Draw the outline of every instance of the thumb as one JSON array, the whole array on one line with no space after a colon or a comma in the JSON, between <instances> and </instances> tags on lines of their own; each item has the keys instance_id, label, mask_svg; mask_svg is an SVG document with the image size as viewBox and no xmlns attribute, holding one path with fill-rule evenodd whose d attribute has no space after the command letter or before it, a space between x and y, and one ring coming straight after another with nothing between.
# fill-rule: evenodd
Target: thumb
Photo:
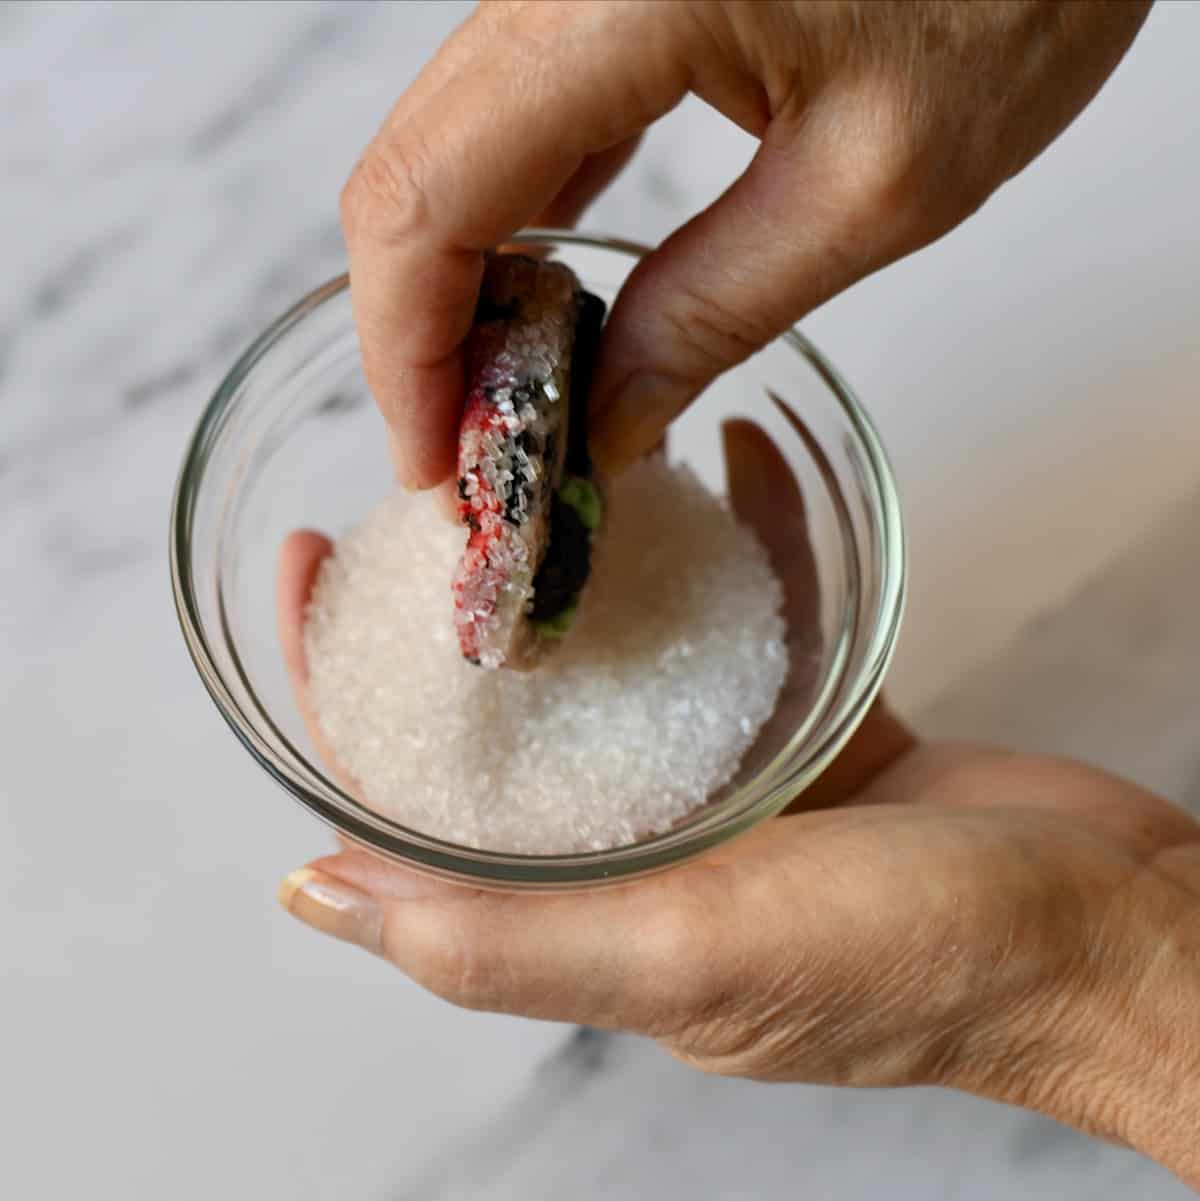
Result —
<instances>
[{"instance_id":1,"label":"thumb","mask_svg":"<svg viewBox=\"0 0 1200 1201\"><path fill-rule=\"evenodd\" d=\"M596 459L607 472L618 472L642 456L661 438L668 424L713 378L753 354L819 304L913 246L903 238L904 209L888 184L888 166L862 154L848 154L841 148L856 135L835 121L822 121L811 109L802 127L772 124L746 172L711 206L686 223L637 266L619 294L607 327L593 394L590 435Z\"/></svg>"},{"instance_id":2,"label":"thumb","mask_svg":"<svg viewBox=\"0 0 1200 1201\"><path fill-rule=\"evenodd\" d=\"M387 960L425 988L461 1007L645 1032L665 1029L699 1009L716 989L715 975L724 970L724 959L712 953L732 909L726 897L721 904L697 899L712 887L711 872L701 863L615 888L552 894L487 892L427 876L361 851L347 851L318 860L288 877L280 888L280 902L290 914L322 933L359 946ZM723 916L718 929L703 915L720 912Z\"/></svg>"}]
</instances>

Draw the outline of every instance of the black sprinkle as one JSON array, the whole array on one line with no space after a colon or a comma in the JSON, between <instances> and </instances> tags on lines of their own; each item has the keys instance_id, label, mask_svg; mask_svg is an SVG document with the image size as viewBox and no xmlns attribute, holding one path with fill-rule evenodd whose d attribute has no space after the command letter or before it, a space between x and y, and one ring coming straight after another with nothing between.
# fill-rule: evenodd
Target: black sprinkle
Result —
<instances>
[{"instance_id":1,"label":"black sprinkle","mask_svg":"<svg viewBox=\"0 0 1200 1201\"><path fill-rule=\"evenodd\" d=\"M520 308L519 301L515 298L503 303L498 302L485 295L481 294L477 303L474 318L475 324L498 321L511 321L518 315Z\"/></svg>"},{"instance_id":2,"label":"black sprinkle","mask_svg":"<svg viewBox=\"0 0 1200 1201\"><path fill-rule=\"evenodd\" d=\"M513 526L523 525L526 519L527 507L531 499L532 489L528 483L518 483L515 479L505 503L504 519ZM526 508L523 512L519 502L523 496L526 502Z\"/></svg>"},{"instance_id":3,"label":"black sprinkle","mask_svg":"<svg viewBox=\"0 0 1200 1201\"><path fill-rule=\"evenodd\" d=\"M556 495L551 504L549 541L545 557L534 581L534 595L530 618L536 622L551 620L569 606L576 598L586 582L590 571L591 535L576 510L563 502Z\"/></svg>"},{"instance_id":4,"label":"black sprinkle","mask_svg":"<svg viewBox=\"0 0 1200 1201\"><path fill-rule=\"evenodd\" d=\"M606 310L604 301L589 292L580 292L578 302L578 313L570 369L569 392L568 439L566 470L568 474L589 477L591 473L591 462L587 446L588 407L590 388Z\"/></svg>"}]
</instances>

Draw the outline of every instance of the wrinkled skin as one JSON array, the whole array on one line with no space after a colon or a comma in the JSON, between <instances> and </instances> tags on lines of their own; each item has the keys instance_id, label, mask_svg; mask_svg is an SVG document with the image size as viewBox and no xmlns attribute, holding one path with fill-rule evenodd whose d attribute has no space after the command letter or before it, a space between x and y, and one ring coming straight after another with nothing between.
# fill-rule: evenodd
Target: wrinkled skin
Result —
<instances>
[{"instance_id":1,"label":"wrinkled skin","mask_svg":"<svg viewBox=\"0 0 1200 1201\"><path fill-rule=\"evenodd\" d=\"M834 294L954 228L1052 141L1094 95L1136 35L1149 4L973 0L891 3L866 0L661 3L486 3L452 35L398 102L363 155L342 196L342 217L350 256L352 296L368 380L391 429L397 472L409 487L433 487L452 473L462 385L460 353L480 284L483 253L527 225L569 225L628 161L643 131L691 91L761 141L753 162L716 203L672 234L629 279L612 313L595 388L594 448L602 468L611 473L644 453L702 386Z\"/></svg>"},{"instance_id":2,"label":"wrinkled skin","mask_svg":"<svg viewBox=\"0 0 1200 1201\"><path fill-rule=\"evenodd\" d=\"M945 1084L1040 1110L1089 1131L1142 1149L1200 1186L1194 1131L1200 1053L1200 826L1187 814L1133 785L1068 760L919 742L878 704L833 766L788 812L692 864L624 886L571 895L506 895L448 885L351 849L316 861L302 883L285 886L285 905L324 932L360 943L454 1004L644 1033L685 1062L707 1071L763 1079L862 1085ZM780 555L780 530L802 528L804 502L781 457L757 425L737 421L724 431L732 503L770 550L793 612L814 603L812 555ZM285 543L280 568L280 630L299 699L305 705L301 609L328 540L304 531Z\"/></svg>"},{"instance_id":3,"label":"wrinkled skin","mask_svg":"<svg viewBox=\"0 0 1200 1201\"><path fill-rule=\"evenodd\" d=\"M350 849L319 860L284 884L283 903L309 925L367 948L457 1005L641 1032L698 1069L759 1078L867 1085L942 1084L1032 1108L1149 1153L1200 1189L1195 1117L1200 1109L1200 829L1189 816L1131 784L1066 760L920 743L878 704L836 762L787 814L685 867L620 887L563 896L503 895L447 885ZM462 395L460 349L476 302L483 254L529 224L569 225L627 162L643 130L691 91L761 141L752 164L727 192L644 259L617 299L601 352L592 413L593 448L611 474L656 445L669 422L707 382L840 290L950 231L1060 134L1104 82L1137 33L1148 3L950 2L584 3L487 3L454 34L399 101L363 156L341 197L354 307L368 380L386 420L399 480L432 489L451 475ZM779 553L772 512L802 524L803 502L778 454L757 428L742 422L726 431L732 503L771 549L793 608L813 603L811 556ZM300 531L282 549L279 585L281 635L301 707L305 706L301 613L328 540Z\"/></svg>"}]
</instances>

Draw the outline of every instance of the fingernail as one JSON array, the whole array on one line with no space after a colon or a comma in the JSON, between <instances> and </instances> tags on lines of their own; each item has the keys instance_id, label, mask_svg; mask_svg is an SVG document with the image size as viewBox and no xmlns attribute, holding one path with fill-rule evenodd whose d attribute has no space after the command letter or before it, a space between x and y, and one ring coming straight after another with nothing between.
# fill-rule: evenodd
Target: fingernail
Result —
<instances>
[{"instance_id":1,"label":"fingernail","mask_svg":"<svg viewBox=\"0 0 1200 1201\"><path fill-rule=\"evenodd\" d=\"M433 491L435 508L441 518L448 522L456 525L460 524L459 507L459 501L456 478L451 477L438 486Z\"/></svg>"},{"instance_id":2,"label":"fingernail","mask_svg":"<svg viewBox=\"0 0 1200 1201\"><path fill-rule=\"evenodd\" d=\"M371 896L340 881L309 868L303 868L290 873L280 885L278 896L283 908L310 927L340 940L353 943L377 955L382 955L383 914L381 908Z\"/></svg>"},{"instance_id":3,"label":"fingernail","mask_svg":"<svg viewBox=\"0 0 1200 1201\"><path fill-rule=\"evenodd\" d=\"M615 475L651 451L661 439L669 423L688 404L695 394L694 387L677 379L653 373L639 373L632 376L596 413L589 436L591 454L605 475Z\"/></svg>"},{"instance_id":4,"label":"fingernail","mask_svg":"<svg viewBox=\"0 0 1200 1201\"><path fill-rule=\"evenodd\" d=\"M394 478L397 484L406 492L415 493L423 490L420 483L410 469L407 456L398 437L389 425L386 430L389 452L392 461Z\"/></svg>"}]
</instances>

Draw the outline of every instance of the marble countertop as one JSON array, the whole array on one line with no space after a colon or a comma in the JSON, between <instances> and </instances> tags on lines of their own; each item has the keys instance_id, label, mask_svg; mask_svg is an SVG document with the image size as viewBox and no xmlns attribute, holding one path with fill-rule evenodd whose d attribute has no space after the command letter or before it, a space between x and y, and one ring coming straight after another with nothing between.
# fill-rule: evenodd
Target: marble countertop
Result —
<instances>
[{"instance_id":1,"label":"marble countertop","mask_svg":"<svg viewBox=\"0 0 1200 1201\"><path fill-rule=\"evenodd\" d=\"M8 281L0 297L0 544L7 570L0 619L0 715L6 772L0 796L0 1189L12 1197L195 1201L205 1198L557 1198L1068 1199L1168 1201L1191 1194L1149 1163L1026 1114L941 1092L861 1093L727 1081L692 1074L636 1040L453 1010L365 956L316 938L275 909L275 880L325 846L325 834L263 779L213 711L188 662L171 611L165 553L168 500L185 438L225 365L265 322L344 264L335 211L339 184L386 107L465 9L461 4L8 3L0 7L0 237ZM1057 146L951 238L828 304L805 327L847 372L878 418L903 482L913 547L913 593L893 693L927 730L1071 751L1200 804L1197 590L1200 583L1200 344L1196 328L1200 4L1160 5L1117 77ZM717 194L751 153L747 138L691 102L667 119L589 224L651 241Z\"/></svg>"}]
</instances>

